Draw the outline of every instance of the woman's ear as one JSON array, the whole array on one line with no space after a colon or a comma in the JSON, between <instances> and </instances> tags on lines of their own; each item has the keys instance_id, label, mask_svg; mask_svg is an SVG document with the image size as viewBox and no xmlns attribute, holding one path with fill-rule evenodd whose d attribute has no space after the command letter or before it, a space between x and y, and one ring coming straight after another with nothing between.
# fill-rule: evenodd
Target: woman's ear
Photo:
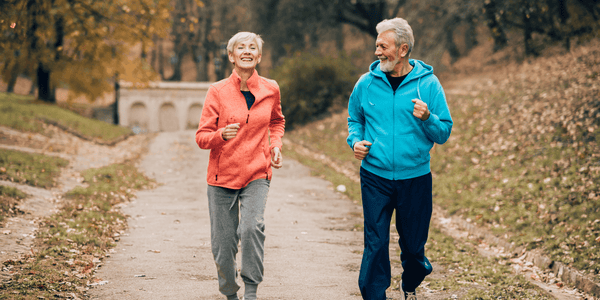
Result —
<instances>
[{"instance_id":1,"label":"woman's ear","mask_svg":"<svg viewBox=\"0 0 600 300\"><path fill-rule=\"evenodd\" d=\"M235 64L235 57L234 59L233 54L232 52L228 52L228 56L229 60L231 63Z\"/></svg>"}]
</instances>

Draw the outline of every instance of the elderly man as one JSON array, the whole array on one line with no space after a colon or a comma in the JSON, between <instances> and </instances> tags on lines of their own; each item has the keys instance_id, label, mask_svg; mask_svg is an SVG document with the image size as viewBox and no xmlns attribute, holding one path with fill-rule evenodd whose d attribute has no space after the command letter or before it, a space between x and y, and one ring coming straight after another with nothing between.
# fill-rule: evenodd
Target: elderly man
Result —
<instances>
[{"instance_id":1,"label":"elderly man","mask_svg":"<svg viewBox=\"0 0 600 300\"><path fill-rule=\"evenodd\" d=\"M401 18L381 21L377 26L376 55L379 60L372 63L368 72L358 80L350 97L348 111L348 144L353 149L355 158L362 160L360 169L362 197L364 216L364 250L359 279L359 286L364 300L386 300L386 289L390 286L391 276L389 254L389 237L391 216L396 209L396 228L400 237L401 259L403 268L402 285L405 300L417 300L416 289L426 276L432 272L432 266L425 256L424 247L427 240L432 209L432 177L430 169L430 150L435 143L442 144L448 140L453 124L442 87L438 79L433 73L433 68L421 61L409 59L414 43L413 32L407 21Z\"/></svg>"}]
</instances>

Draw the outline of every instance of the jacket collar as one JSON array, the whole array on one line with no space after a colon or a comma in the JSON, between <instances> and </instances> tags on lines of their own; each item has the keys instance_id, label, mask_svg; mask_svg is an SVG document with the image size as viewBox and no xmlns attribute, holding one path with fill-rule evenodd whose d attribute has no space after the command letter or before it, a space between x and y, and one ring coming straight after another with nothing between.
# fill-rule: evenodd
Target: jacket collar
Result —
<instances>
[{"instance_id":1,"label":"jacket collar","mask_svg":"<svg viewBox=\"0 0 600 300\"><path fill-rule=\"evenodd\" d=\"M253 72L253 73L249 79L248 79L246 84L252 93L255 94L254 90L255 91L258 91L260 87L259 83L259 79L260 77L256 69ZM241 78L238 74L235 69L234 69L230 77L231 80L235 83L239 90L240 87L241 89Z\"/></svg>"}]
</instances>

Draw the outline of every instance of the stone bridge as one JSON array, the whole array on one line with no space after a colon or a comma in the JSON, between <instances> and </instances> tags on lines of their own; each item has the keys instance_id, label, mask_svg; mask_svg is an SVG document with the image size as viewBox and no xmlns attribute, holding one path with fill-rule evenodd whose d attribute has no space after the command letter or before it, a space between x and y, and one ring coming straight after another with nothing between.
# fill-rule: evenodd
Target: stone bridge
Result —
<instances>
[{"instance_id":1,"label":"stone bridge","mask_svg":"<svg viewBox=\"0 0 600 300\"><path fill-rule=\"evenodd\" d=\"M210 82L152 82L146 87L137 87L133 84L128 82L120 82L118 108L120 125L132 128L136 133L143 132L174 131L197 128L203 105Z\"/></svg>"}]
</instances>

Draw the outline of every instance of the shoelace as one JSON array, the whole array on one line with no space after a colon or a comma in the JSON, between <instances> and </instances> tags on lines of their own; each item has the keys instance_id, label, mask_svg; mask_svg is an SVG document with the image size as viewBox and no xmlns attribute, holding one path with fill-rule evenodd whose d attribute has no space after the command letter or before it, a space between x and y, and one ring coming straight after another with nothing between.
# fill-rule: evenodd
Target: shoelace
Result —
<instances>
[{"instance_id":1,"label":"shoelace","mask_svg":"<svg viewBox=\"0 0 600 300\"><path fill-rule=\"evenodd\" d=\"M406 293L405 294L405 300L418 300L415 292L408 292Z\"/></svg>"}]
</instances>

